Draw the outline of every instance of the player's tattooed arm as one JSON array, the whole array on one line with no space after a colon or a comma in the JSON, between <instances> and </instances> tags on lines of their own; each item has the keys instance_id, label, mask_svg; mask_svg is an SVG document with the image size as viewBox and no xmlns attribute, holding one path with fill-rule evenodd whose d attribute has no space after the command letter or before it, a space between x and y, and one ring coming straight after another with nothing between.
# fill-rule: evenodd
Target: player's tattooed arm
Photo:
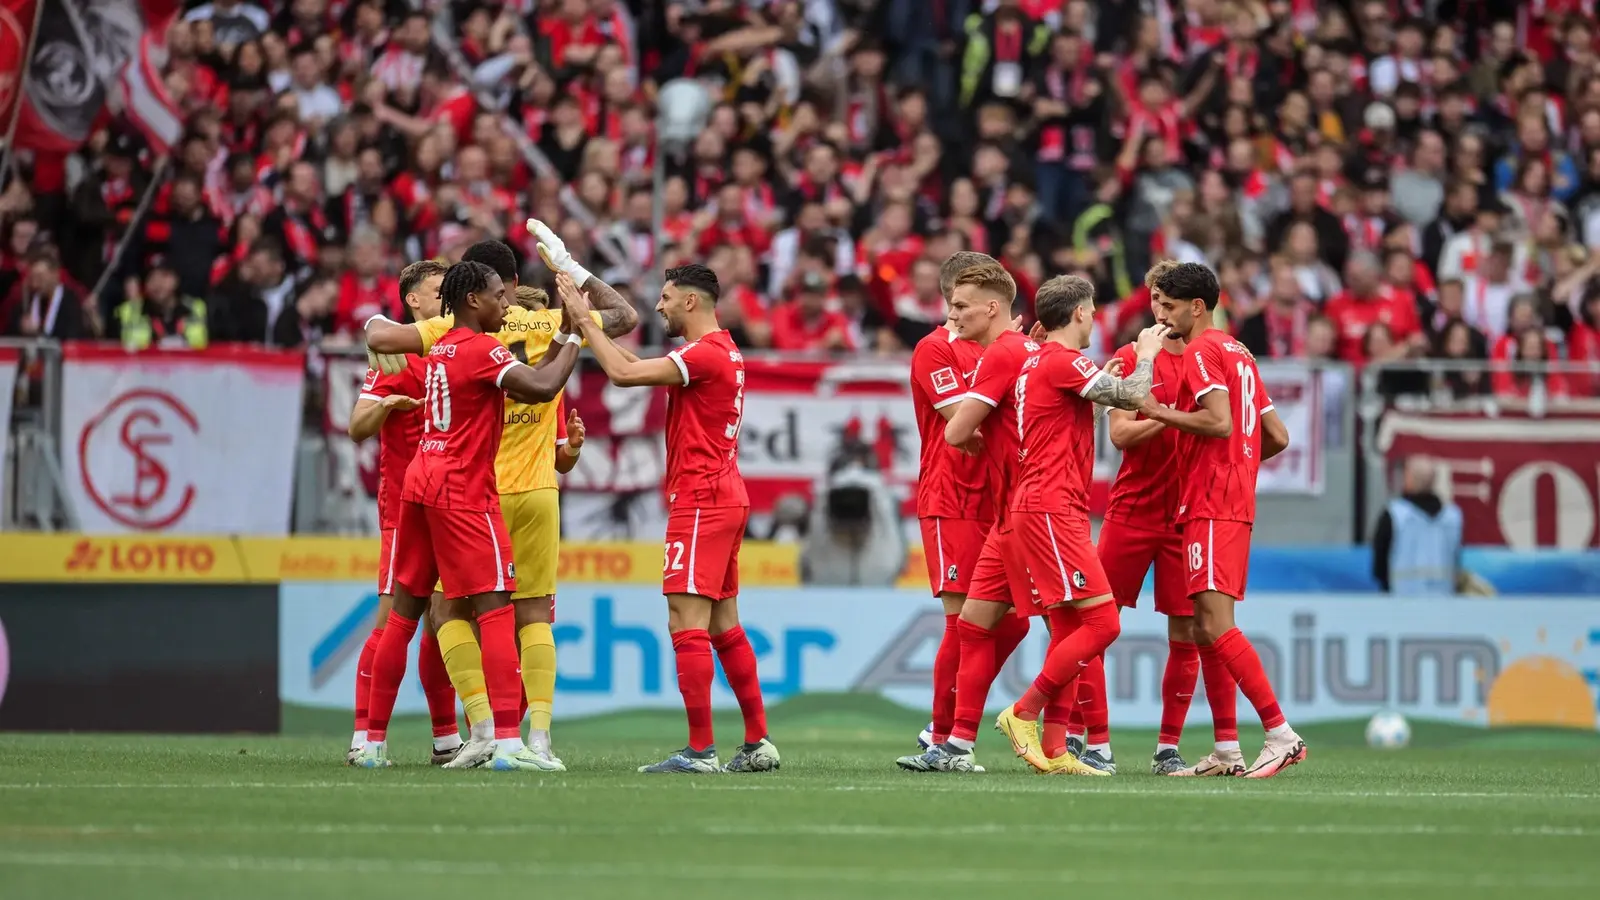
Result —
<instances>
[{"instance_id":1,"label":"player's tattooed arm","mask_svg":"<svg viewBox=\"0 0 1600 900\"><path fill-rule=\"evenodd\" d=\"M1153 382L1153 362L1147 359L1138 361L1131 375L1121 378L1102 372L1084 393L1084 397L1100 405L1127 410L1138 410L1150 392Z\"/></svg>"},{"instance_id":2,"label":"player's tattooed arm","mask_svg":"<svg viewBox=\"0 0 1600 900\"><path fill-rule=\"evenodd\" d=\"M557 275L557 287L566 311L567 319L588 342L595 359L613 384L620 386L663 386L684 384L684 378L678 364L670 357L641 359L631 352L615 344L605 330L588 315L587 298L569 275L562 273ZM581 316L575 307L583 309Z\"/></svg>"},{"instance_id":3,"label":"player's tattooed arm","mask_svg":"<svg viewBox=\"0 0 1600 900\"><path fill-rule=\"evenodd\" d=\"M607 336L614 338L631 332L638 326L639 320L637 311L629 300L596 277L592 275L580 287L587 292L592 309L600 316L602 329Z\"/></svg>"}]
</instances>

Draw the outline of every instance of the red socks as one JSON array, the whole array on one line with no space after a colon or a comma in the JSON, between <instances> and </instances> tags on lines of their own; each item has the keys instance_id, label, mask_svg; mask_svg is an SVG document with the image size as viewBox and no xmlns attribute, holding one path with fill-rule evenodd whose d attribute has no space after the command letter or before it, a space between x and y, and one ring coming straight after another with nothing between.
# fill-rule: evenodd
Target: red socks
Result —
<instances>
[{"instance_id":1,"label":"red socks","mask_svg":"<svg viewBox=\"0 0 1600 900\"><path fill-rule=\"evenodd\" d=\"M946 614L945 619L945 629L934 660L933 677L932 734L934 743L941 743L947 739L952 728L955 713L956 683L960 662L959 614Z\"/></svg>"},{"instance_id":2,"label":"red socks","mask_svg":"<svg viewBox=\"0 0 1600 900\"><path fill-rule=\"evenodd\" d=\"M1014 706L1014 714L1026 720L1035 720L1046 705L1079 677L1087 666L1103 653L1120 633L1120 618L1113 603L1103 603L1091 608L1074 610L1080 626L1068 634L1050 651L1034 684ZM1061 606L1047 610L1053 629L1069 627L1070 621Z\"/></svg>"},{"instance_id":3,"label":"red socks","mask_svg":"<svg viewBox=\"0 0 1600 900\"><path fill-rule=\"evenodd\" d=\"M1066 752L1066 741L1073 719L1078 716L1076 708L1076 691L1063 691L1050 701L1043 711L1044 723L1041 738L1042 748L1048 758L1055 759ZM1076 629L1077 622L1074 614L1070 630L1059 621L1051 624L1049 650L1053 650L1070 631Z\"/></svg>"},{"instance_id":4,"label":"red socks","mask_svg":"<svg viewBox=\"0 0 1600 900\"><path fill-rule=\"evenodd\" d=\"M513 608L509 604L477 617L480 636L483 669L493 717L496 740L520 737L520 717L518 713L523 687L518 676L519 657Z\"/></svg>"},{"instance_id":5,"label":"red socks","mask_svg":"<svg viewBox=\"0 0 1600 900\"><path fill-rule=\"evenodd\" d=\"M737 626L710 639L730 687L738 701L745 725L745 743L756 743L768 735L756 657L742 626Z\"/></svg>"},{"instance_id":6,"label":"red socks","mask_svg":"<svg viewBox=\"0 0 1600 900\"><path fill-rule=\"evenodd\" d=\"M1227 666L1218 653L1216 645L1199 645L1197 650L1204 680L1206 697L1212 714L1214 729L1214 739L1217 744L1238 743L1238 732L1236 706L1237 700L1237 685Z\"/></svg>"},{"instance_id":7,"label":"red socks","mask_svg":"<svg viewBox=\"0 0 1600 900\"><path fill-rule=\"evenodd\" d=\"M1217 639L1213 646L1215 652L1260 716L1263 728L1269 730L1285 724L1286 720L1279 706L1273 689L1256 652L1248 639L1237 628L1233 628Z\"/></svg>"},{"instance_id":8,"label":"red socks","mask_svg":"<svg viewBox=\"0 0 1600 900\"><path fill-rule=\"evenodd\" d=\"M391 611L374 653L368 709L368 742L384 742L400 685L406 672L408 646L418 627L418 621L407 619Z\"/></svg>"},{"instance_id":9,"label":"red socks","mask_svg":"<svg viewBox=\"0 0 1600 900\"><path fill-rule=\"evenodd\" d=\"M701 752L714 744L711 707L711 688L714 675L712 648L708 632L704 629L690 629L671 634L676 660L679 689L683 699L689 725L689 749Z\"/></svg>"},{"instance_id":10,"label":"red socks","mask_svg":"<svg viewBox=\"0 0 1600 900\"><path fill-rule=\"evenodd\" d=\"M1012 654L1029 633L1030 627L1028 618L1012 613L1003 616L994 629L995 645L995 669L996 675L1002 669Z\"/></svg>"},{"instance_id":11,"label":"red socks","mask_svg":"<svg viewBox=\"0 0 1600 900\"><path fill-rule=\"evenodd\" d=\"M997 673L995 632L962 619L957 624L960 657L956 681L954 716L949 738L975 742L988 692Z\"/></svg>"},{"instance_id":12,"label":"red socks","mask_svg":"<svg viewBox=\"0 0 1600 900\"><path fill-rule=\"evenodd\" d=\"M1109 717L1103 655L1094 658L1083 670L1077 682L1077 708L1081 713L1085 730L1085 742L1089 745L1109 743Z\"/></svg>"},{"instance_id":13,"label":"red socks","mask_svg":"<svg viewBox=\"0 0 1600 900\"><path fill-rule=\"evenodd\" d=\"M435 634L424 628L418 653L418 673L428 706L434 738L459 734L456 707L456 694L443 660Z\"/></svg>"},{"instance_id":14,"label":"red socks","mask_svg":"<svg viewBox=\"0 0 1600 900\"><path fill-rule=\"evenodd\" d=\"M1169 653L1164 672L1161 691L1162 703L1162 713L1158 743L1175 745L1179 743L1196 684L1200 665L1199 650L1193 642L1169 641Z\"/></svg>"},{"instance_id":15,"label":"red socks","mask_svg":"<svg viewBox=\"0 0 1600 900\"><path fill-rule=\"evenodd\" d=\"M368 730L368 709L372 678L372 668L377 649L382 633L382 628L374 628L366 640L358 657L355 694L354 731L364 731Z\"/></svg>"}]
</instances>

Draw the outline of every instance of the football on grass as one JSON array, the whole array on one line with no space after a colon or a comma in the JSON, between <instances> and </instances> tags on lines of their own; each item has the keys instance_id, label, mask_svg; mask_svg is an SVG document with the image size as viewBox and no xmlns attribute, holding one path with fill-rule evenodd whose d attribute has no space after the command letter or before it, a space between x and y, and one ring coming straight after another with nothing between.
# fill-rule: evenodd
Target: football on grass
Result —
<instances>
[{"instance_id":1,"label":"football on grass","mask_svg":"<svg viewBox=\"0 0 1600 900\"><path fill-rule=\"evenodd\" d=\"M1366 740L1369 746L1378 749L1399 749L1408 745L1411 735L1411 730L1408 722L1400 713L1393 711L1382 711L1373 716L1366 727Z\"/></svg>"}]
</instances>

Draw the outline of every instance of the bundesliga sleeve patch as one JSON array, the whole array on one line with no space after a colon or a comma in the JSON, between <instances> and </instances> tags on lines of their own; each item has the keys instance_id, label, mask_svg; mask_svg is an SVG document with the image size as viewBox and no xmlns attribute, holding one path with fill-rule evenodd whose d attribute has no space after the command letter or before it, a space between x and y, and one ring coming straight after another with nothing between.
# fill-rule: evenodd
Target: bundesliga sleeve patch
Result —
<instances>
[{"instance_id":1,"label":"bundesliga sleeve patch","mask_svg":"<svg viewBox=\"0 0 1600 900\"><path fill-rule=\"evenodd\" d=\"M944 367L931 373L931 382L936 393L941 395L959 390L962 383L952 368Z\"/></svg>"},{"instance_id":2,"label":"bundesliga sleeve patch","mask_svg":"<svg viewBox=\"0 0 1600 900\"><path fill-rule=\"evenodd\" d=\"M1079 355L1072 363L1084 378L1092 377L1095 372L1096 367L1094 362L1088 357Z\"/></svg>"}]
</instances>

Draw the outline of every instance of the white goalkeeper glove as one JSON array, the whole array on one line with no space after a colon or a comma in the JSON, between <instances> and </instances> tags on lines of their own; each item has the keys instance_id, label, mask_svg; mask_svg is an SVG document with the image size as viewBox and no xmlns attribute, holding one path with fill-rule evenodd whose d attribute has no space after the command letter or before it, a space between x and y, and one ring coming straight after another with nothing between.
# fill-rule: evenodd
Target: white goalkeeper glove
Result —
<instances>
[{"instance_id":1,"label":"white goalkeeper glove","mask_svg":"<svg viewBox=\"0 0 1600 900\"><path fill-rule=\"evenodd\" d=\"M367 350L369 369L378 371L388 375L395 375L405 370L407 366L407 357L403 354L391 354L375 352L369 345ZM390 324L395 323L381 315L377 315L370 318L365 325L363 331L375 320L381 320Z\"/></svg>"},{"instance_id":2,"label":"white goalkeeper glove","mask_svg":"<svg viewBox=\"0 0 1600 900\"><path fill-rule=\"evenodd\" d=\"M537 239L537 251L547 266L553 271L567 273L578 286L582 287L591 276L589 272L575 261L558 235L540 220L529 218L526 223L527 231Z\"/></svg>"}]
</instances>

